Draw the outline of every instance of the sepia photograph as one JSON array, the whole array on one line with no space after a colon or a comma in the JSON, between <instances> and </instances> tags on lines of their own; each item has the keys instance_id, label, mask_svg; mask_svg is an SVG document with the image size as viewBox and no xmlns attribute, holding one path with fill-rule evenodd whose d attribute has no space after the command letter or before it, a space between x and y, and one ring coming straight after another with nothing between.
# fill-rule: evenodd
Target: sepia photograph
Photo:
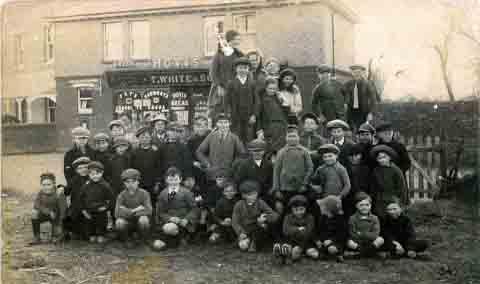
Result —
<instances>
[{"instance_id":1,"label":"sepia photograph","mask_svg":"<svg viewBox=\"0 0 480 284\"><path fill-rule=\"evenodd\" d=\"M0 0L1 228L1 284L224 284L480 284L480 0Z\"/></svg>"}]
</instances>

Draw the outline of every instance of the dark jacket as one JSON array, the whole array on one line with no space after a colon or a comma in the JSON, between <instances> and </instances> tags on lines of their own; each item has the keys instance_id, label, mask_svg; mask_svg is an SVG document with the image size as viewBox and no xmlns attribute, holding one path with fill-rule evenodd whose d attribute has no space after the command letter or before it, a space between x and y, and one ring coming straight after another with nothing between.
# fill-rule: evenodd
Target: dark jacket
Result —
<instances>
[{"instance_id":1,"label":"dark jacket","mask_svg":"<svg viewBox=\"0 0 480 284\"><path fill-rule=\"evenodd\" d=\"M151 191L156 183L161 179L161 172L160 170L161 162L158 149L157 151L151 148L145 149L139 147L133 151L131 165L131 167L140 171L141 175L140 183L140 187L146 189L147 191Z\"/></svg>"},{"instance_id":2,"label":"dark jacket","mask_svg":"<svg viewBox=\"0 0 480 284\"><path fill-rule=\"evenodd\" d=\"M333 165L328 165L324 164L317 169L312 177L312 184L313 184L319 187L316 191L316 198L319 199L331 195L339 196L343 198L350 192L351 186L347 170L338 162Z\"/></svg>"},{"instance_id":3,"label":"dark jacket","mask_svg":"<svg viewBox=\"0 0 480 284\"><path fill-rule=\"evenodd\" d=\"M385 206L384 202L394 196L400 198L403 204L408 204L408 198L407 189L404 177L402 171L393 163L389 166L378 166L373 170L371 184L371 190L373 197L375 208L376 213L382 216L385 214Z\"/></svg>"},{"instance_id":4,"label":"dark jacket","mask_svg":"<svg viewBox=\"0 0 480 284\"><path fill-rule=\"evenodd\" d=\"M274 190L294 192L299 190L303 186L307 186L313 171L313 165L310 154L307 149L300 145L294 146L289 146L287 145L278 152L276 161L274 165L274 175L273 186Z\"/></svg>"},{"instance_id":5,"label":"dark jacket","mask_svg":"<svg viewBox=\"0 0 480 284\"><path fill-rule=\"evenodd\" d=\"M301 218L297 217L291 213L286 216L283 221L283 232L284 236L292 240L300 242L304 242L312 239L315 225L315 221L313 216L311 214L307 214ZM298 228L301 227L305 227L305 231L299 231Z\"/></svg>"},{"instance_id":6,"label":"dark jacket","mask_svg":"<svg viewBox=\"0 0 480 284\"><path fill-rule=\"evenodd\" d=\"M33 208L43 215L49 216L51 212L55 213L56 217L57 218L61 218L60 214L63 207L60 203L62 202L56 192L49 193L45 193L41 191L37 194L37 195L34 201L34 205Z\"/></svg>"},{"instance_id":7,"label":"dark jacket","mask_svg":"<svg viewBox=\"0 0 480 284\"><path fill-rule=\"evenodd\" d=\"M186 218L191 224L195 224L198 219L198 209L196 206L194 199L193 194L185 188L180 186L179 190L175 194L173 198L169 200L169 195L168 188L163 189L158 197L156 206L158 222L159 224L163 224L169 222L169 218L173 217Z\"/></svg>"},{"instance_id":8,"label":"dark jacket","mask_svg":"<svg viewBox=\"0 0 480 284\"><path fill-rule=\"evenodd\" d=\"M65 187L64 192L65 196L70 196L70 206L68 209L68 215L72 217L73 218L75 218L79 216L81 212L81 191L85 183L89 180L89 176L81 176L77 175L72 178L70 183Z\"/></svg>"},{"instance_id":9,"label":"dark jacket","mask_svg":"<svg viewBox=\"0 0 480 284\"><path fill-rule=\"evenodd\" d=\"M94 157L93 160L100 162L104 166L104 170L103 177L107 182L111 184L112 182L112 173L111 160L113 156L112 152L108 151L108 150L104 152L100 152L96 150L94 153Z\"/></svg>"},{"instance_id":10,"label":"dark jacket","mask_svg":"<svg viewBox=\"0 0 480 284\"><path fill-rule=\"evenodd\" d=\"M78 147L74 146L64 154L64 173L67 184L71 182L71 180L75 174L75 170L72 165L73 162L77 159L84 156L90 158L90 159L94 159L94 151L87 143L86 147L85 152L82 152Z\"/></svg>"},{"instance_id":11,"label":"dark jacket","mask_svg":"<svg viewBox=\"0 0 480 284\"><path fill-rule=\"evenodd\" d=\"M245 84L242 84L238 78L235 78L231 81L228 84L226 92L226 104L228 109L227 112L230 113L231 121L231 131L239 136L242 141L247 142L254 138L248 133L249 121L250 117L253 115L258 119L260 112L261 103L255 89L255 83L251 78L247 77ZM249 127L255 127L253 125Z\"/></svg>"},{"instance_id":12,"label":"dark jacket","mask_svg":"<svg viewBox=\"0 0 480 284\"><path fill-rule=\"evenodd\" d=\"M132 196L128 191L125 190L120 193L116 201L115 216L118 218L123 218L127 219L133 216L152 216L152 205L149 193L143 189L139 188ZM146 209L138 211L132 214L131 210L136 208L141 205Z\"/></svg>"},{"instance_id":13,"label":"dark jacket","mask_svg":"<svg viewBox=\"0 0 480 284\"><path fill-rule=\"evenodd\" d=\"M260 195L265 193L271 189L271 180L270 180L273 176L273 166L270 161L270 159L266 159L265 155L261 162L260 166L256 164L255 160L253 158L250 154L244 154L238 159L234 162L232 168L233 178L234 182L238 185L247 180L253 180L257 181L261 184L262 188Z\"/></svg>"},{"instance_id":14,"label":"dark jacket","mask_svg":"<svg viewBox=\"0 0 480 284\"><path fill-rule=\"evenodd\" d=\"M355 241L373 241L379 236L380 232L380 224L379 219L376 215L372 214L366 215L361 215L357 212L349 218L349 238Z\"/></svg>"},{"instance_id":15,"label":"dark jacket","mask_svg":"<svg viewBox=\"0 0 480 284\"><path fill-rule=\"evenodd\" d=\"M244 56L242 52L235 48L234 51L230 56L226 56L222 51L218 51L214 56L211 63L210 70L210 75L214 85L217 86L221 86L224 88L226 88L228 82L233 79L235 75L235 71L233 65L235 59L239 58Z\"/></svg>"},{"instance_id":16,"label":"dark jacket","mask_svg":"<svg viewBox=\"0 0 480 284\"><path fill-rule=\"evenodd\" d=\"M184 144L178 141L174 142L173 141L169 141L162 146L159 150L159 154L158 154L160 162L159 167L159 176L163 178L168 168L174 166L178 168L182 173L183 178L189 177L193 177L193 158L186 144Z\"/></svg>"},{"instance_id":17,"label":"dark jacket","mask_svg":"<svg viewBox=\"0 0 480 284\"><path fill-rule=\"evenodd\" d=\"M114 202L114 198L111 187L106 181L102 179L98 182L94 182L90 180L85 183L81 190L81 194L80 198L81 202L81 210L86 210L87 212L96 213L100 212L98 209L102 207L106 207L106 211L112 207Z\"/></svg>"},{"instance_id":18,"label":"dark jacket","mask_svg":"<svg viewBox=\"0 0 480 284\"><path fill-rule=\"evenodd\" d=\"M276 222L280 216L262 200L258 199L253 205L249 206L245 200L241 200L236 203L232 215L232 226L237 235L250 233L250 231L257 223L257 218L262 214L267 214L267 222L271 224Z\"/></svg>"},{"instance_id":19,"label":"dark jacket","mask_svg":"<svg viewBox=\"0 0 480 284\"><path fill-rule=\"evenodd\" d=\"M345 119L345 110L344 106L345 102L344 94L342 91L343 87L342 83L336 80L325 80L316 85L312 93L312 109L315 114L320 117L322 116L325 117L326 121L330 121L336 119Z\"/></svg>"},{"instance_id":20,"label":"dark jacket","mask_svg":"<svg viewBox=\"0 0 480 284\"><path fill-rule=\"evenodd\" d=\"M318 218L317 222L316 231L318 239L322 241L329 240L333 241L339 245L345 245L348 235L348 223L346 217L343 215L335 215L331 217L321 214Z\"/></svg>"},{"instance_id":21,"label":"dark jacket","mask_svg":"<svg viewBox=\"0 0 480 284\"><path fill-rule=\"evenodd\" d=\"M239 197L234 197L234 198L230 200L225 198L226 197L221 197L218 201L215 207L213 218L216 223L219 224L225 219L228 218L232 218L234 206L239 201Z\"/></svg>"},{"instance_id":22,"label":"dark jacket","mask_svg":"<svg viewBox=\"0 0 480 284\"><path fill-rule=\"evenodd\" d=\"M349 163L348 154L350 150L350 149L354 144L355 143L351 140L345 137L344 139L344 143L341 145L337 145L337 146L340 150L340 152L338 156L338 161L344 166L348 166ZM335 142L333 138L332 137L330 143L335 144Z\"/></svg>"},{"instance_id":23,"label":"dark jacket","mask_svg":"<svg viewBox=\"0 0 480 284\"><path fill-rule=\"evenodd\" d=\"M342 90L345 100L347 107L347 117L349 112L353 111L354 96L353 98L355 84L357 84L358 94L358 99L359 107L357 111L363 113L367 113L374 112L376 107L377 101L377 92L375 86L369 81L365 80L361 80L357 81L355 80L351 80L346 82Z\"/></svg>"},{"instance_id":24,"label":"dark jacket","mask_svg":"<svg viewBox=\"0 0 480 284\"><path fill-rule=\"evenodd\" d=\"M131 152L126 152L122 155L114 154L112 157L111 161L112 175L112 185L111 183L112 190L115 196L119 196L118 195L124 188L123 182L121 178L121 175L123 171L129 168L131 168L131 160L132 162Z\"/></svg>"},{"instance_id":25,"label":"dark jacket","mask_svg":"<svg viewBox=\"0 0 480 284\"><path fill-rule=\"evenodd\" d=\"M395 219L387 215L382 219L381 228L381 234L387 244L397 240L404 248L410 242L416 239L415 229L409 217L403 214L402 214L397 218Z\"/></svg>"}]
</instances>

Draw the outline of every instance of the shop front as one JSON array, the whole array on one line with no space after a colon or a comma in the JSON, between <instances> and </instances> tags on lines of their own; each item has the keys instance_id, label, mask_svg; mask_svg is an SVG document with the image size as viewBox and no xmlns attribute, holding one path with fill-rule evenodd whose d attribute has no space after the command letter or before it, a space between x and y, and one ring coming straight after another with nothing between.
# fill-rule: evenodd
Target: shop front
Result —
<instances>
[{"instance_id":1,"label":"shop front","mask_svg":"<svg viewBox=\"0 0 480 284\"><path fill-rule=\"evenodd\" d=\"M174 120L184 125L191 125L195 117L201 115L207 115L208 108L207 103L211 82L208 69L145 69L141 70L128 69L124 70L111 70L105 72L107 87L111 89L113 104L113 116L117 118L123 114L127 114L131 119L133 127L137 127L157 113L164 113L170 120Z\"/></svg>"}]
</instances>

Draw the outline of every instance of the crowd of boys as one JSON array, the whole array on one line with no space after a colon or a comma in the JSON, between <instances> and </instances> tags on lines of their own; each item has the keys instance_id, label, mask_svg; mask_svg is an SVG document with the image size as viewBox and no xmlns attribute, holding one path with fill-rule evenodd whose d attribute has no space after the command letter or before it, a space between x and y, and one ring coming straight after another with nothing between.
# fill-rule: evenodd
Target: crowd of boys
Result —
<instances>
[{"instance_id":1,"label":"crowd of boys","mask_svg":"<svg viewBox=\"0 0 480 284\"><path fill-rule=\"evenodd\" d=\"M276 260L289 263L305 256L316 259L322 256L331 256L342 262L346 252L366 256L385 255L414 257L428 247L426 241L416 239L412 222L402 211L409 201L405 178L410 162L406 148L393 138L392 124L385 122L372 126L370 112L360 114L359 106L371 104L358 96L370 87L358 81L349 84L352 94L344 94L345 90L337 85L327 86L323 80L314 90L314 108L322 110L322 114L302 113L300 91L294 71L287 68L275 76L266 70L262 80L259 70L249 70L252 64L249 58L239 57L230 62L234 77L218 88L216 96L223 98L212 113L213 129L209 130L207 117L199 116L194 119L193 134L185 138L183 126L161 114L156 115L136 131L134 144L126 136L122 121L114 120L109 125L110 133L99 133L91 137L89 130L79 127L72 130L74 145L65 155L64 171L67 184L56 186L54 174L45 173L40 176L41 189L34 203L32 222L35 244L40 242L40 223L51 222L56 240L63 241L75 238L103 244L113 235L130 248L142 241L157 250L175 247L197 240L207 240L212 243L235 243L242 251L272 250ZM323 90L332 88L341 99L353 105L346 123L334 96L319 99ZM332 71L321 67L318 74Z\"/></svg>"}]
</instances>

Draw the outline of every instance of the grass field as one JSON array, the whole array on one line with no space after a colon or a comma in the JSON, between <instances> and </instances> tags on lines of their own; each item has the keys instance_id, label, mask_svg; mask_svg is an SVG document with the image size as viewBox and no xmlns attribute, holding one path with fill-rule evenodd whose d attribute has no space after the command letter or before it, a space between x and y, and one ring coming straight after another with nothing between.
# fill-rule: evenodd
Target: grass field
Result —
<instances>
[{"instance_id":1,"label":"grass field","mask_svg":"<svg viewBox=\"0 0 480 284\"><path fill-rule=\"evenodd\" d=\"M435 284L439 283L466 284L480 284L480 224L472 220L468 211L464 211L464 207L449 201L442 201L435 205L417 206L409 211L418 225L419 237L428 239L433 243L430 252L432 261L417 261L406 259L396 260L388 259L348 260L342 264L324 260L318 261L304 260L289 266L273 266L269 252L255 254L243 253L229 246L208 246L200 244L193 244L179 249L156 253L145 247L127 250L118 242L112 242L104 246L95 245L74 241L62 245L44 244L32 247L27 245L32 237L30 221L33 193L37 190L39 173L46 168L61 175L62 156L57 154L28 156L11 156L3 158L2 232L3 245L2 254L2 283L37 283L41 284L72 283L78 284L113 283L267 283L282 284L286 283L347 284L391 284L412 283Z\"/></svg>"}]
</instances>

